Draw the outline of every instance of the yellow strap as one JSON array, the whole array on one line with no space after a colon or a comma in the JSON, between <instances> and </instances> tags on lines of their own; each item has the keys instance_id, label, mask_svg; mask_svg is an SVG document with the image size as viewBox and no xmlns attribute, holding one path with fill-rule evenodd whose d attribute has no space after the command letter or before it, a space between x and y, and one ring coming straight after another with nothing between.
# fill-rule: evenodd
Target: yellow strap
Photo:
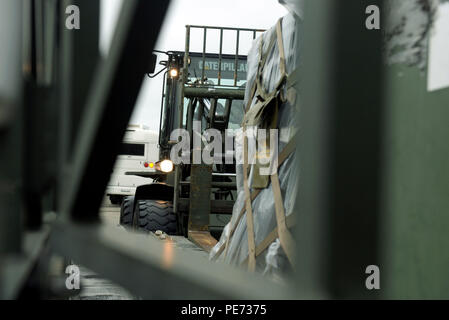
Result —
<instances>
[{"instance_id":1,"label":"yellow strap","mask_svg":"<svg viewBox=\"0 0 449 320\"><path fill-rule=\"evenodd\" d=\"M282 27L282 19L279 19L277 23L276 29L277 33L277 39L278 47L280 58L280 62L281 78L285 77L287 75L286 68L286 62L284 46L283 42Z\"/></svg>"},{"instance_id":2,"label":"yellow strap","mask_svg":"<svg viewBox=\"0 0 449 320\"><path fill-rule=\"evenodd\" d=\"M226 256L228 251L228 247L230 240L234 233L236 229L238 224L246 211L246 206L243 206L242 210L241 210L237 219L235 223L231 228L229 235L229 237L227 239L226 244L225 246L221 246L221 248L217 251L216 256L220 255L223 251L224 249L225 251L225 256ZM257 196L258 196L261 191L261 189L258 189L251 194L251 202L253 202Z\"/></svg>"},{"instance_id":3,"label":"yellow strap","mask_svg":"<svg viewBox=\"0 0 449 320\"><path fill-rule=\"evenodd\" d=\"M251 89L251 97L247 102L245 113L247 113L251 106L252 101L256 92L265 96L267 95L259 79L261 67L263 68L274 43L274 36L272 38L267 52L263 56L263 38L261 39L260 52L260 57L257 75L255 80ZM278 20L276 27L278 50L279 50L280 60L281 77L275 92L277 92L284 83L288 76L286 72L286 63L284 46L282 32L282 18ZM222 245L215 255L217 258L225 249L225 257L227 254L230 240L234 233L237 226L247 210L247 204L242 209L235 223L231 228L229 235L224 247ZM279 158L278 169L282 164L295 149L296 143L295 138L293 138L282 151ZM250 203L251 208L251 203L258 195L263 190L258 189L253 192L250 197L245 193L249 192L249 186L247 191L245 185L245 178L247 184L248 164L246 161L246 167L244 163L244 175L245 201ZM252 208L251 210L251 220L252 218ZM244 146L244 152L246 150Z\"/></svg>"},{"instance_id":4,"label":"yellow strap","mask_svg":"<svg viewBox=\"0 0 449 320\"><path fill-rule=\"evenodd\" d=\"M278 20L276 33L277 31L276 37L271 37L269 45L267 51L263 54L263 36L261 39L259 49L259 62L256 76L251 91L250 99L249 97L245 110L245 114L250 109L252 100L256 94L262 101L268 99L268 97L275 95L282 85L287 77L286 68L286 63L285 54L282 35L282 18ZM279 48L280 58L281 78L278 84L275 89L272 93L267 93L263 86L261 79L262 79L262 72L264 68L269 55L273 48L275 43L276 38Z\"/></svg>"},{"instance_id":5,"label":"yellow strap","mask_svg":"<svg viewBox=\"0 0 449 320\"><path fill-rule=\"evenodd\" d=\"M272 37L271 37L269 45L264 55L263 52L263 36L261 39L261 43L259 52L260 52L259 66L258 73L264 69L267 59L273 48L276 40L274 36Z\"/></svg>"},{"instance_id":6,"label":"yellow strap","mask_svg":"<svg viewBox=\"0 0 449 320\"><path fill-rule=\"evenodd\" d=\"M250 108L256 91L257 85L257 81L254 81L253 84L252 89L251 87L250 97L247 102L247 104L245 110L245 115L249 110Z\"/></svg>"},{"instance_id":7,"label":"yellow strap","mask_svg":"<svg viewBox=\"0 0 449 320\"><path fill-rule=\"evenodd\" d=\"M275 37L272 37L269 44L267 51L264 55L263 52L263 38L262 36L261 41L259 48L259 62L257 71L255 79L252 86L250 94L250 98L248 99L247 104L245 109L245 113L247 113L251 106L252 101L256 93L259 89L260 88L262 88L262 84L260 81L261 73L265 66L266 62L267 59L274 46L275 42Z\"/></svg>"},{"instance_id":8,"label":"yellow strap","mask_svg":"<svg viewBox=\"0 0 449 320\"><path fill-rule=\"evenodd\" d=\"M275 172L271 177L273 191L274 195L277 226L256 248L255 253L257 258L278 236L280 241L281 245L289 260L292 266L294 266L295 256L295 247L294 240L288 228L293 225L293 216L286 217L284 209L278 175ZM249 261L246 258L242 265L244 265Z\"/></svg>"},{"instance_id":9,"label":"yellow strap","mask_svg":"<svg viewBox=\"0 0 449 320\"><path fill-rule=\"evenodd\" d=\"M217 252L214 257L218 257L225 249L225 256L227 255L229 243L239 223L243 216L246 211L246 207L243 206L236 221L231 227L231 229L225 245L226 246L221 246ZM278 164L278 170L285 161L294 151L296 147L296 143L297 137L295 135L284 148L280 154ZM251 195L251 202L255 200L262 190L263 189L256 189ZM244 167L244 178L247 173Z\"/></svg>"},{"instance_id":10,"label":"yellow strap","mask_svg":"<svg viewBox=\"0 0 449 320\"><path fill-rule=\"evenodd\" d=\"M268 235L265 239L261 241L261 242L256 248L256 257L257 257L269 247L271 243L273 243L278 237L278 227L276 226ZM290 228L294 226L295 222L293 214L289 214L286 218L287 227ZM248 263L248 258L246 258L242 263L241 265L244 265Z\"/></svg>"},{"instance_id":11,"label":"yellow strap","mask_svg":"<svg viewBox=\"0 0 449 320\"><path fill-rule=\"evenodd\" d=\"M289 260L293 267L294 264L294 252L295 247L293 238L287 227L286 218L285 214L283 201L280 186L279 179L277 173L274 173L271 177L272 187L274 195L276 216L277 226L278 233L281 245Z\"/></svg>"},{"instance_id":12,"label":"yellow strap","mask_svg":"<svg viewBox=\"0 0 449 320\"><path fill-rule=\"evenodd\" d=\"M251 198L248 182L247 170L248 166L248 140L244 130L244 145L243 149L244 157L243 172L245 197L247 217L247 226L248 248L248 254L249 258L248 267L248 271L255 271L256 262L255 257L256 259L255 252L255 240L254 231L253 216Z\"/></svg>"}]
</instances>

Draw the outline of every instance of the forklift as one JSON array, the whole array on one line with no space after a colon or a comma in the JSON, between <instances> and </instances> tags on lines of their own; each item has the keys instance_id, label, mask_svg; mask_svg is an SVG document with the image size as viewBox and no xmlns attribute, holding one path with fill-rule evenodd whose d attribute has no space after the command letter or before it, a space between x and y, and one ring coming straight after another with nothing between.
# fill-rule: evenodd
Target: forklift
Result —
<instances>
[{"instance_id":1,"label":"forklift","mask_svg":"<svg viewBox=\"0 0 449 320\"><path fill-rule=\"evenodd\" d=\"M224 227L231 217L236 195L236 164L232 149L225 141L230 141L232 130L240 128L245 111L243 104L246 83L247 57L238 53L243 32L253 40L266 30L255 29L186 25L185 52L173 51L167 52L157 51L153 54L149 69L148 76L153 78L163 73L163 81L159 138L159 161L154 164L156 172L127 172L126 175L134 175L153 179L152 183L137 187L134 197L126 197L122 203L120 213L120 224L133 229L151 232L161 232L171 235L182 235L208 252L216 244ZM216 129L221 133L222 152L212 154L214 164L204 163L202 156L200 161L193 161L194 152L202 154L205 143L203 132L209 129ZM180 141L171 139L173 131L177 129L185 130L190 140L189 151L181 156L188 161L174 163L170 157L172 149ZM192 29L201 29L203 36L203 52L190 52L190 37ZM206 52L208 33L219 33L219 53ZM223 48L224 33L235 35L235 54L225 54ZM155 73L158 57L156 53L161 53L169 57L159 63L163 68Z\"/></svg>"}]
</instances>

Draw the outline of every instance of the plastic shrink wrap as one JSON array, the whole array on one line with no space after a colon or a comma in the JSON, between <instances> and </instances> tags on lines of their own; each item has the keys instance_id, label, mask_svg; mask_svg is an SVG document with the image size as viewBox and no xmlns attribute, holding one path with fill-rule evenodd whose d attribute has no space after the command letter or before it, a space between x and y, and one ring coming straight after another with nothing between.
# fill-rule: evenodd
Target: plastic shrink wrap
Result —
<instances>
[{"instance_id":1,"label":"plastic shrink wrap","mask_svg":"<svg viewBox=\"0 0 449 320\"><path fill-rule=\"evenodd\" d=\"M290 268L290 264L277 236L266 245L262 245L276 229L277 224L272 182L266 188L255 190L253 185L255 166L249 166L248 182L251 194L259 190L258 196L251 202L255 245L261 252L257 252L255 270L275 279L281 279L283 274ZM210 253L210 259L220 261L237 266L245 266L248 261L248 236L246 211L239 219L245 205L245 192L243 186L243 146L242 131L236 137L237 183L237 197L230 222L225 228L219 241ZM251 99L249 110L254 107L258 99L255 95L251 100L253 87L258 72L258 68L261 56L260 47L262 41L262 57L267 54L266 62L261 74L261 82L266 92L274 92L282 75L280 64L280 56L276 25L255 40L248 56L248 72L244 106L248 105ZM300 98L293 86L285 84L281 90L285 101L280 104L277 113L278 145L279 154L282 154L284 148L292 142L298 128L296 119L297 109L296 101ZM298 74L299 48L297 30L301 28L302 21L297 12L291 12L281 20L282 35L288 78L288 83L292 83L290 75ZM294 210L297 192L297 185L299 174L295 158L295 151L286 158L277 171L284 209L287 220L291 220ZM282 0L289 10L295 10L294 1Z\"/></svg>"}]
</instances>

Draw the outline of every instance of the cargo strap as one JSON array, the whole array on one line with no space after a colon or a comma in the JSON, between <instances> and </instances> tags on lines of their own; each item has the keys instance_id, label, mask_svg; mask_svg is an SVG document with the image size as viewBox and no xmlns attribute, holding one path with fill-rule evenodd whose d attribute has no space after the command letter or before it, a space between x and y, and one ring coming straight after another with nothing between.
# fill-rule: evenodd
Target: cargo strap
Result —
<instances>
[{"instance_id":1,"label":"cargo strap","mask_svg":"<svg viewBox=\"0 0 449 320\"><path fill-rule=\"evenodd\" d=\"M282 86L283 82L287 79L288 76L286 70L286 62L284 46L283 40L282 27L282 19L280 19L276 25L277 37L278 48L280 56L280 65L281 77L280 81L278 85L278 89Z\"/></svg>"},{"instance_id":2,"label":"cargo strap","mask_svg":"<svg viewBox=\"0 0 449 320\"><path fill-rule=\"evenodd\" d=\"M260 58L256 78L250 93L245 112L248 115L255 95L258 99L257 106L249 120L246 116L242 125L245 133L247 123L253 124L258 121L257 118L261 117L267 107L275 100L275 110L270 110L274 113L276 121L279 104L279 100L283 102L286 100L282 96L282 88L288 81L288 75L286 71L286 62L282 31L282 17L276 25L276 36L271 39L267 52L263 55L263 40L261 40L260 49ZM286 253L289 260L293 265L293 260L294 244L293 239L288 229L287 219L285 214L279 180L277 173L270 176L274 195L277 227L262 243L264 247L262 251L258 252L260 244L256 249L254 231L254 223L252 207L252 202L260 193L262 189L257 189L251 194L248 182L248 138L244 133L244 139L243 154L244 158L243 171L243 180L245 196L245 203L236 221L232 226L225 245L220 247L215 256L219 255L225 250L226 257L230 240L245 212L246 212L248 244L248 271L254 271L256 264L256 257L279 236L282 248ZM273 92L267 93L264 88L262 82L262 75L267 59L273 48L275 38L277 39L278 48L280 57L280 67L281 77ZM292 138L290 142L285 146L279 157L278 167L295 151L296 139ZM269 127L273 128L277 126L277 122L270 121ZM274 234L275 236L271 241L271 238ZM250 119L254 116L256 119Z\"/></svg>"},{"instance_id":3,"label":"cargo strap","mask_svg":"<svg viewBox=\"0 0 449 320\"><path fill-rule=\"evenodd\" d=\"M263 86L263 71L267 58L272 51L271 43L267 52L263 55L263 44L261 40L260 49L260 60L256 77L256 82L254 94L257 98L255 103L249 109L245 114L242 127L252 127L256 126L261 129L266 129L268 130L277 128L278 124L278 116L280 107L285 100L283 89L286 83L288 77L285 64L286 62L283 42L282 27L282 18L277 22L276 31L276 36L271 39L277 39L277 43L280 61L279 65L281 72L281 77L278 83L272 92L268 93ZM266 163L263 163L258 160L253 166L254 170L253 169L252 189L264 189L268 187L270 180L268 175L261 175L261 169L266 167ZM256 159L267 159L270 155L263 151L257 153ZM259 142L264 144L263 150L270 149L271 138L267 136L265 142Z\"/></svg>"},{"instance_id":4,"label":"cargo strap","mask_svg":"<svg viewBox=\"0 0 449 320\"><path fill-rule=\"evenodd\" d=\"M292 236L290 232L287 227L286 218L282 196L280 186L278 174L274 173L271 177L272 187L274 195L276 216L277 227L277 231L279 236L280 243L290 262L293 267L294 264L294 241Z\"/></svg>"},{"instance_id":5,"label":"cargo strap","mask_svg":"<svg viewBox=\"0 0 449 320\"><path fill-rule=\"evenodd\" d=\"M256 248L256 257L258 256L263 252L279 237L278 232L278 227L276 226L268 235L265 239L261 241L261 242ZM293 214L290 214L286 216L286 222L287 228L292 228L295 224L295 222ZM242 266L248 263L248 258L242 262Z\"/></svg>"},{"instance_id":6,"label":"cargo strap","mask_svg":"<svg viewBox=\"0 0 449 320\"><path fill-rule=\"evenodd\" d=\"M275 43L276 38L277 37L273 36L270 41L268 48L265 54L263 54L263 37L261 37L261 42L259 48L259 60L258 69L256 74L256 78L251 89L249 98L245 109L245 114L250 108L253 100L256 93L257 87L259 82L261 81L257 81L257 78L262 76L263 68L264 68L269 55L273 49Z\"/></svg>"},{"instance_id":7,"label":"cargo strap","mask_svg":"<svg viewBox=\"0 0 449 320\"><path fill-rule=\"evenodd\" d=\"M222 245L215 255L217 258L224 250L226 257L227 253L230 240L234 233L239 223L246 211L246 206L243 206L236 221L231 227L225 246ZM288 158L295 150L296 146L297 134L296 134L283 149L279 156L278 169ZM263 189L257 189L251 193L250 202L254 201ZM245 202L249 198L245 195ZM244 179L246 175L244 168ZM258 254L256 247L256 258ZM287 224L288 227L288 221Z\"/></svg>"},{"instance_id":8,"label":"cargo strap","mask_svg":"<svg viewBox=\"0 0 449 320\"><path fill-rule=\"evenodd\" d=\"M291 88L296 86L299 82L300 84L300 68L298 67L288 75L287 84L287 88Z\"/></svg>"},{"instance_id":9,"label":"cargo strap","mask_svg":"<svg viewBox=\"0 0 449 320\"><path fill-rule=\"evenodd\" d=\"M262 36L259 51L260 58L256 77L251 94L251 99L249 99L247 107L247 114L255 111L254 116L259 122L264 109L270 104L273 99L276 99L275 105L276 109L274 112L275 116L268 127L277 127L277 110L278 106L277 99L279 89L278 86L273 93L267 94L262 85L263 71L267 60L274 47L275 39L281 36L281 46L279 46L279 50L283 50L282 41L282 34L278 33L281 29L277 28L277 37L272 36L267 50L265 54L263 52L263 38ZM248 255L249 259L248 266L248 271L254 271L256 264L255 246L254 223L252 208L251 194L248 183L248 139L245 133L244 136L244 162L243 169L245 200L247 226L248 248ZM267 187L267 179L260 179L258 173L253 175L253 188L255 178L258 185ZM258 105L260 108L260 113L257 110L249 110L254 96L256 94L259 100ZM285 63L285 59L282 59L283 54L282 52L280 63L284 65L280 70L284 70L281 77L285 77ZM246 132L246 126L248 122L244 122L243 127L244 132ZM280 25L282 20L280 19L277 24ZM280 43L278 39L278 45Z\"/></svg>"},{"instance_id":10,"label":"cargo strap","mask_svg":"<svg viewBox=\"0 0 449 320\"><path fill-rule=\"evenodd\" d=\"M274 195L276 216L277 226L277 233L278 233L281 245L289 260L292 265L294 265L294 241L292 236L290 232L287 227L286 218L282 196L280 187L279 178L276 171L271 177L272 188ZM281 19L276 26L277 31L277 35L278 45L280 56L280 67L282 76L281 81L285 81L288 78L286 70L286 62L285 53L282 34L282 30ZM279 88L282 84L284 83L279 83Z\"/></svg>"},{"instance_id":11,"label":"cargo strap","mask_svg":"<svg viewBox=\"0 0 449 320\"><path fill-rule=\"evenodd\" d=\"M248 271L254 271L256 266L255 243L254 228L252 207L251 198L248 182L248 177L247 173L248 169L248 139L246 135L244 135L244 149L243 154L244 158L243 171L243 175L245 198L245 203L247 215L246 214L247 220L247 225L248 247L248 255L249 259L248 264Z\"/></svg>"},{"instance_id":12,"label":"cargo strap","mask_svg":"<svg viewBox=\"0 0 449 320\"><path fill-rule=\"evenodd\" d=\"M282 30L282 18L278 20L276 28L276 35L271 38L267 51L263 55L263 39L262 37L259 49L259 58L260 56L256 77L250 92L250 97L248 98L245 113L249 111L253 100L256 95L260 101L265 101L269 99L269 98L277 95L285 81L287 80L288 76L286 72L286 63L284 47L283 43ZM263 70L265 67L266 62L269 56L273 49L276 39L277 41L280 58L280 63L281 77L273 92L267 93L262 84Z\"/></svg>"},{"instance_id":13,"label":"cargo strap","mask_svg":"<svg viewBox=\"0 0 449 320\"><path fill-rule=\"evenodd\" d=\"M286 70L286 63L284 47L283 41L282 26L282 18L278 20L276 27L276 37L277 41L280 60L279 65L280 70L281 74L278 82L274 89L271 93L267 93L262 83L263 73L263 68L265 67L266 59L271 51L270 47L264 60L260 62L257 76L256 77L257 88L255 93L259 100L263 101L268 100L271 96L276 96L281 89L285 82L288 77Z\"/></svg>"},{"instance_id":14,"label":"cargo strap","mask_svg":"<svg viewBox=\"0 0 449 320\"><path fill-rule=\"evenodd\" d=\"M290 89L295 87L300 81L300 68L298 67L289 74L288 75L286 85L287 89ZM250 97L247 102L246 109L245 107L245 112L246 114L249 110L251 106L256 92L257 87L257 83L258 82L254 81L250 93Z\"/></svg>"},{"instance_id":15,"label":"cargo strap","mask_svg":"<svg viewBox=\"0 0 449 320\"><path fill-rule=\"evenodd\" d=\"M287 217L285 213L282 195L279 180L278 174L274 172L274 174L270 176L275 203L276 222L277 224L275 231L271 232L261 243L260 245L255 248L255 257L249 257L248 266L250 260L257 258L278 236L280 241L282 249L283 249L291 265L294 266L294 252L295 246L293 238L288 228ZM246 265L248 258L241 264ZM290 151L290 154L296 149L292 148ZM283 151L287 148L286 146ZM273 239L273 235L275 236Z\"/></svg>"}]
</instances>

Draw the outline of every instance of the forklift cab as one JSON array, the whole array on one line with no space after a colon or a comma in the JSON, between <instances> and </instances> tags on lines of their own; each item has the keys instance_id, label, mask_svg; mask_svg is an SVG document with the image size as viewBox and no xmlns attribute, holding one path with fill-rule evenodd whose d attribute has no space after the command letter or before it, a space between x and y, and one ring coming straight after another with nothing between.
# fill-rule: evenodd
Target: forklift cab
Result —
<instances>
[{"instance_id":1,"label":"forklift cab","mask_svg":"<svg viewBox=\"0 0 449 320\"><path fill-rule=\"evenodd\" d=\"M236 196L236 163L233 154L233 143L229 145L224 142L232 140L233 130L240 129L244 114L243 102L245 90L247 66L247 57L239 54L239 40L242 33L249 32L253 39L264 30L195 26L187 26L186 50L182 52L178 51L162 52L168 58L157 63L153 54L150 71L158 64L163 66L162 70L150 75L150 79L163 73L163 80L159 137L159 163L156 167L159 171L155 183L138 187L133 204L128 206L133 208L131 223L134 227L152 231L160 230L170 234L184 235L207 251L213 247L223 228L230 218ZM206 163L202 160L194 161L193 154L199 151L201 155L206 142L202 133L209 129L214 129L220 133L222 141L222 152L213 154L214 164ZM173 134L176 130L184 132L190 140L188 153L182 158L186 160L175 164L170 172L162 172L160 164L164 162L172 162L171 155L172 148L180 141L179 137ZM211 29L220 30L220 53L206 53L207 31ZM203 52L190 52L190 31L194 28L204 31L204 41ZM223 54L223 34L224 30L235 33L237 42L235 54ZM199 135L201 139L199 143L194 141ZM158 202L163 204L164 208L160 208Z\"/></svg>"}]
</instances>

